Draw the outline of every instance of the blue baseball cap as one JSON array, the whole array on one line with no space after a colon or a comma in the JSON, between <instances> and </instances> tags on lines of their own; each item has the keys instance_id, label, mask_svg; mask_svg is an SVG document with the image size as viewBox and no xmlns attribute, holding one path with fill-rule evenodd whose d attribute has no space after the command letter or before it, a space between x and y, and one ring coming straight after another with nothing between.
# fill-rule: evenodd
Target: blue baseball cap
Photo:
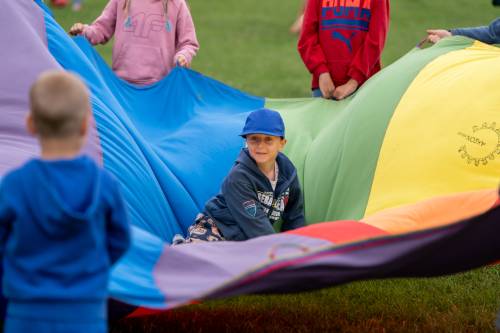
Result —
<instances>
[{"instance_id":1,"label":"blue baseball cap","mask_svg":"<svg viewBox=\"0 0 500 333\"><path fill-rule=\"evenodd\" d=\"M249 114L246 120L245 125L240 135L240 136L245 137L250 134L262 134L281 137L285 138L285 128L283 120L278 112L270 109L263 108L254 111Z\"/></svg>"}]
</instances>

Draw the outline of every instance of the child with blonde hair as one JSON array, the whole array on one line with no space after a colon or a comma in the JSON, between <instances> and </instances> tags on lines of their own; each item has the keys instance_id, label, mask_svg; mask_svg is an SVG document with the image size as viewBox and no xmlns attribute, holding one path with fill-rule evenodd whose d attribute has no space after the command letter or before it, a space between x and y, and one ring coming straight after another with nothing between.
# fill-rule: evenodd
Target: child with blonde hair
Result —
<instances>
[{"instance_id":1,"label":"child with blonde hair","mask_svg":"<svg viewBox=\"0 0 500 333\"><path fill-rule=\"evenodd\" d=\"M27 119L27 130L39 140L41 156L30 160L23 165L7 174L0 183L0 256L4 268L3 281L3 293L8 301L4 333L30 332L47 333L51 332L102 333L107 331L107 316L108 280L111 267L128 249L130 242L128 218L118 182L111 175L97 166L93 160L81 154L81 149L87 136L91 109L87 87L74 75L60 71L48 71L39 76L30 91L30 112Z\"/></svg>"},{"instance_id":2,"label":"child with blonde hair","mask_svg":"<svg viewBox=\"0 0 500 333\"><path fill-rule=\"evenodd\" d=\"M127 81L135 84L144 85L151 84L160 80L165 76L177 65L183 67L189 67L199 47L191 14L185 0L154 0L150 1L138 0L110 0L99 17L90 25L79 23L74 24L69 31L73 35L84 35L93 45L106 43L115 35L112 58L112 69L118 76Z\"/></svg>"}]
</instances>

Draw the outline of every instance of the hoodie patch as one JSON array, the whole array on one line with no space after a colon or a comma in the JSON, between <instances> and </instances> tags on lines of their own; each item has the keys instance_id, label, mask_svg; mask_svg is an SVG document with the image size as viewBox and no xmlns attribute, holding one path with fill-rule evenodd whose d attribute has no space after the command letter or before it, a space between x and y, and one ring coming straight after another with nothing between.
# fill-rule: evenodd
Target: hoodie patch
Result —
<instances>
[{"instance_id":1,"label":"hoodie patch","mask_svg":"<svg viewBox=\"0 0 500 333\"><path fill-rule=\"evenodd\" d=\"M247 214L253 217L257 216L256 215L257 209L256 203L254 200L251 200L243 202L243 207Z\"/></svg>"},{"instance_id":2,"label":"hoodie patch","mask_svg":"<svg viewBox=\"0 0 500 333\"><path fill-rule=\"evenodd\" d=\"M290 189L289 187L284 191L275 199L273 192L265 192L259 191L257 192L259 201L262 205L264 211L270 220L273 225L276 221L280 220L283 213L288 202L290 193Z\"/></svg>"}]
</instances>

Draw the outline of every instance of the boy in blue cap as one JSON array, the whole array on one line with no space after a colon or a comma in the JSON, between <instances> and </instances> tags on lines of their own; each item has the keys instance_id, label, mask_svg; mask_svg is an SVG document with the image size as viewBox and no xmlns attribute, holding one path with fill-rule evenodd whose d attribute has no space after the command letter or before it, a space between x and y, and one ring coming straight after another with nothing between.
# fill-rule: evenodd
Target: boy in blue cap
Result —
<instances>
[{"instance_id":1,"label":"boy in blue cap","mask_svg":"<svg viewBox=\"0 0 500 333\"><path fill-rule=\"evenodd\" d=\"M4 331L10 333L30 332L45 333L61 332L103 333L107 331L106 311L108 277L111 265L119 259L129 246L129 224L118 184L111 175L98 167L90 158L79 155L86 137L90 112L89 96L85 85L74 75L59 71L50 71L42 74L30 89L30 111L27 121L27 130L37 137L41 146L41 157L33 159L4 177L0 186L0 255L4 266L3 291L8 301Z\"/></svg>"},{"instance_id":2,"label":"boy in blue cap","mask_svg":"<svg viewBox=\"0 0 500 333\"><path fill-rule=\"evenodd\" d=\"M194 225L189 227L187 242L213 241L229 240L240 241L274 233L273 224L282 219L282 231L295 229L305 225L302 194L296 170L292 163L281 151L286 144L284 123L279 113L268 109L260 109L248 114L241 136L246 139L247 147L242 150L233 167L224 180L219 194L208 201L205 206L204 212L198 215Z\"/></svg>"}]
</instances>

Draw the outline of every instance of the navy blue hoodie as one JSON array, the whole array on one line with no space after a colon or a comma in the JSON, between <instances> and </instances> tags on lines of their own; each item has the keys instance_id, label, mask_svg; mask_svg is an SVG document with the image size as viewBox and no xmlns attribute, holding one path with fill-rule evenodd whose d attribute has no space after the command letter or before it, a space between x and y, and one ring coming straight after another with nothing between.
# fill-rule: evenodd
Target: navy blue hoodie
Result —
<instances>
[{"instance_id":1,"label":"navy blue hoodie","mask_svg":"<svg viewBox=\"0 0 500 333\"><path fill-rule=\"evenodd\" d=\"M283 154L279 153L276 160L279 168L277 185L274 191L268 178L261 172L256 163L250 156L247 149L243 149L237 159L235 164L223 182L220 193L205 204L205 213L214 219L225 240L244 240L274 233L273 224L281 219L283 220L282 231L292 230L305 225L302 194L295 167L289 159Z\"/></svg>"},{"instance_id":2,"label":"navy blue hoodie","mask_svg":"<svg viewBox=\"0 0 500 333\"><path fill-rule=\"evenodd\" d=\"M107 172L101 169L87 156L69 160L46 161L34 159L4 177L0 186L0 253L3 257L4 274L3 279L3 292L10 302L37 303L50 301L93 302L99 303L107 299L107 286L110 267L126 251L130 242L128 221L118 184Z\"/></svg>"}]
</instances>

